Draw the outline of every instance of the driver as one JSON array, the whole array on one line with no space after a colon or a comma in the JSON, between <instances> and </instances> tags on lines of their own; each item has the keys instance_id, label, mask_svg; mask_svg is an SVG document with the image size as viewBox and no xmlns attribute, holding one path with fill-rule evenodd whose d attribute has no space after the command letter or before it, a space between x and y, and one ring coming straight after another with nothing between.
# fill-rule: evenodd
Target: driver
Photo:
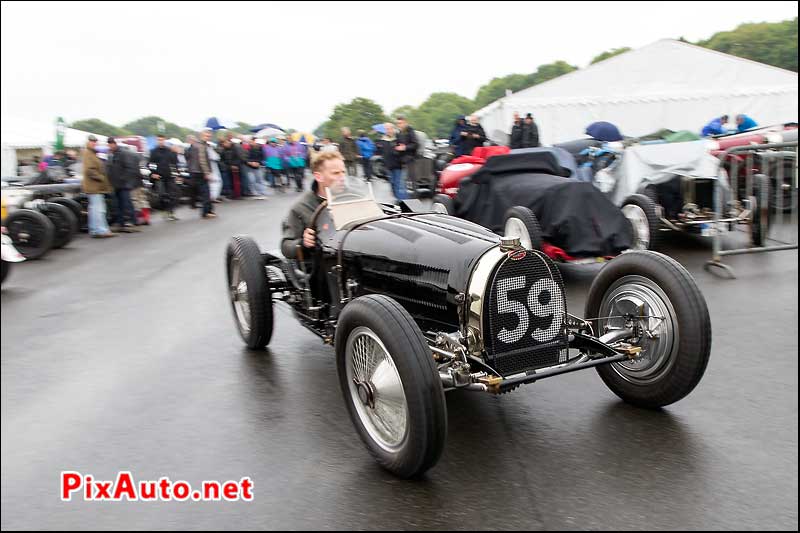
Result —
<instances>
[{"instance_id":1,"label":"driver","mask_svg":"<svg viewBox=\"0 0 800 533\"><path fill-rule=\"evenodd\" d=\"M300 197L291 209L286 220L282 223L283 235L281 245L281 250L284 256L289 259L297 259L297 244L309 249L314 248L315 244L315 230L309 226L313 215L324 199L326 188L343 187L346 173L343 157L338 151L322 152L313 159L311 167L315 180L310 190Z\"/></svg>"}]
</instances>

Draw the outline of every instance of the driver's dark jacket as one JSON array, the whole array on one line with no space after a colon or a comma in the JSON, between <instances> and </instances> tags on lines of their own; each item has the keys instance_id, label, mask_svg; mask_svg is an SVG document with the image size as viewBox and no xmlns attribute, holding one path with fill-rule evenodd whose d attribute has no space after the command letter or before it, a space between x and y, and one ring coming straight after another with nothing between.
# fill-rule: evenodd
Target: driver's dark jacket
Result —
<instances>
[{"instance_id":1,"label":"driver's dark jacket","mask_svg":"<svg viewBox=\"0 0 800 533\"><path fill-rule=\"evenodd\" d=\"M310 224L313 214L322 202L324 200L319 197L315 191L309 191L302 195L291 209L287 217L282 224L282 231L283 235L281 245L281 251L286 258L292 259L296 259L296 249L297 245L302 245L304 231Z\"/></svg>"}]
</instances>

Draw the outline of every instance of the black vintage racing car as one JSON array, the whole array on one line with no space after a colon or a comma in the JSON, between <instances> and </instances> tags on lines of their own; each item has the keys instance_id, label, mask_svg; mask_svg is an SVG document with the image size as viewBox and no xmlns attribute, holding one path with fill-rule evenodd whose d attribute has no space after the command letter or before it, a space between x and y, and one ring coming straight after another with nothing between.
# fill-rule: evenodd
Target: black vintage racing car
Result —
<instances>
[{"instance_id":1,"label":"black vintage racing car","mask_svg":"<svg viewBox=\"0 0 800 533\"><path fill-rule=\"evenodd\" d=\"M235 235L226 249L227 283L237 328L249 349L263 349L273 334L273 307L276 302L290 306L300 323L335 348L339 382L353 424L368 449L381 465L400 477L419 476L438 462L448 430L444 391L461 389L499 394L548 377L594 367L611 390L628 403L654 409L680 400L696 386L705 371L711 347L711 328L706 302L688 272L673 259L650 251L627 252L607 263L592 283L583 319L567 313L564 284L554 263L540 251L524 249L516 237L501 237L478 225L448 215L420 210L418 200L406 201L398 207L376 203L371 193L348 189L328 194L310 224L317 230L318 244L312 251L299 249L298 260L288 260L278 252L261 252L254 239Z\"/></svg>"}]
</instances>

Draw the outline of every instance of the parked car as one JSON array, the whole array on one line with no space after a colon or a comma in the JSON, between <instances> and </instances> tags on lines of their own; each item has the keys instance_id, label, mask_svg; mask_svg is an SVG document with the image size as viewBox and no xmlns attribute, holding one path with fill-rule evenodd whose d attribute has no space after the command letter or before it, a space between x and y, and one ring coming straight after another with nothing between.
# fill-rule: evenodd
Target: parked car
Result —
<instances>
[{"instance_id":1,"label":"parked car","mask_svg":"<svg viewBox=\"0 0 800 533\"><path fill-rule=\"evenodd\" d=\"M526 248L541 250L553 260L576 263L605 261L629 249L650 249L650 236L627 219L624 212L591 184L575 179L575 164L570 153L556 148L529 148L490 157L483 163L458 163L447 168L447 176L442 177L442 185L447 192L457 191L452 195L438 194L434 199L434 209L481 225L500 235L513 235L519 237ZM470 172L469 176L461 176L456 183L454 176ZM476 159L473 155L459 160Z\"/></svg>"},{"instance_id":2,"label":"parked car","mask_svg":"<svg viewBox=\"0 0 800 533\"><path fill-rule=\"evenodd\" d=\"M541 252L523 248L516 237L500 237L479 225L440 213L426 212L418 200L403 201L399 207L378 204L367 183L363 191L351 186L330 191L309 224L317 233L317 245L314 249L297 248L297 259L288 259L278 252L263 252L250 236L233 236L228 246L226 283L237 329L248 348L261 349L270 343L274 329L274 305L286 305L304 326L334 348L339 386L357 433L378 463L400 477L417 477L435 465L443 450L447 431L446 391L458 389L501 394L545 378L595 366L606 385L623 400L642 407L657 408L682 399L698 384L706 368L711 346L711 325L705 300L687 270L667 256L645 251L626 253L610 261L591 284L583 320L567 312L564 284L553 262ZM303 387L303 377L295 377L294 386Z\"/></svg>"},{"instance_id":3,"label":"parked car","mask_svg":"<svg viewBox=\"0 0 800 533\"><path fill-rule=\"evenodd\" d=\"M681 231L707 238L734 229L738 226L749 226L752 244L756 246L764 245L770 222L768 212L768 179L762 175L753 175L752 188L747 193L742 187L732 191L724 168L720 169L720 160L708 151L715 141L700 140L678 143L629 146L619 153L613 164L597 173L594 182L597 187L609 196L614 204L620 206L640 232L647 232L655 247L665 231ZM723 183L722 217L717 221L715 198L715 189L720 179Z\"/></svg>"},{"instance_id":4,"label":"parked car","mask_svg":"<svg viewBox=\"0 0 800 533\"><path fill-rule=\"evenodd\" d=\"M75 185L70 184L60 185L15 185L4 182L2 188L3 211L7 214L3 222L14 245L26 259L37 259L43 256L52 248L60 248L67 245L78 231L79 223L74 211L77 205L74 201L58 196L58 202L55 197Z\"/></svg>"}]
</instances>

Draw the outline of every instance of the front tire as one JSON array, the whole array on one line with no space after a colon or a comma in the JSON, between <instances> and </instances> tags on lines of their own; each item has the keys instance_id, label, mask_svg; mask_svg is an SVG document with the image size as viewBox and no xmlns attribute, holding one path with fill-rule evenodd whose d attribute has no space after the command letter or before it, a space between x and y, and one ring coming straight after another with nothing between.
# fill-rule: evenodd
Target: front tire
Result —
<instances>
[{"instance_id":1,"label":"front tire","mask_svg":"<svg viewBox=\"0 0 800 533\"><path fill-rule=\"evenodd\" d=\"M591 285L585 311L587 317L606 317L619 315L661 317L632 320L656 336L652 338L645 335L627 342L643 348L639 359L599 366L597 370L605 384L624 401L641 407L656 408L676 402L690 393L703 376L709 359L711 346L711 324L705 299L691 276L680 263L664 255L653 252L635 251L618 256L604 267ZM608 331L624 326L625 319L614 318L592 320L596 336L601 336Z\"/></svg>"},{"instance_id":2,"label":"front tire","mask_svg":"<svg viewBox=\"0 0 800 533\"><path fill-rule=\"evenodd\" d=\"M19 209L9 214L4 223L15 247L27 260L33 260L41 258L52 248L55 236L55 228L49 218L40 212L29 209Z\"/></svg>"},{"instance_id":3,"label":"front tire","mask_svg":"<svg viewBox=\"0 0 800 533\"><path fill-rule=\"evenodd\" d=\"M443 390L435 363L422 333L407 311L391 298L380 295L369 295L358 298L346 305L339 319L336 332L336 354L339 379L346 406L357 432L369 451L380 465L399 477L406 478L418 477L436 464L443 450L447 432L447 416Z\"/></svg>"},{"instance_id":4,"label":"front tire","mask_svg":"<svg viewBox=\"0 0 800 533\"><path fill-rule=\"evenodd\" d=\"M512 236L520 238L521 245L525 248L531 250L537 250L541 248L542 242L542 231L537 219L533 213L529 208L522 206L515 206L508 209L505 215L504 224L504 236Z\"/></svg>"},{"instance_id":5,"label":"front tire","mask_svg":"<svg viewBox=\"0 0 800 533\"><path fill-rule=\"evenodd\" d=\"M251 238L243 236L235 236L229 244L226 252L227 280L230 299L236 324L242 338L249 349L263 349L270 341L274 324L273 305L263 261L258 246Z\"/></svg>"}]
</instances>

